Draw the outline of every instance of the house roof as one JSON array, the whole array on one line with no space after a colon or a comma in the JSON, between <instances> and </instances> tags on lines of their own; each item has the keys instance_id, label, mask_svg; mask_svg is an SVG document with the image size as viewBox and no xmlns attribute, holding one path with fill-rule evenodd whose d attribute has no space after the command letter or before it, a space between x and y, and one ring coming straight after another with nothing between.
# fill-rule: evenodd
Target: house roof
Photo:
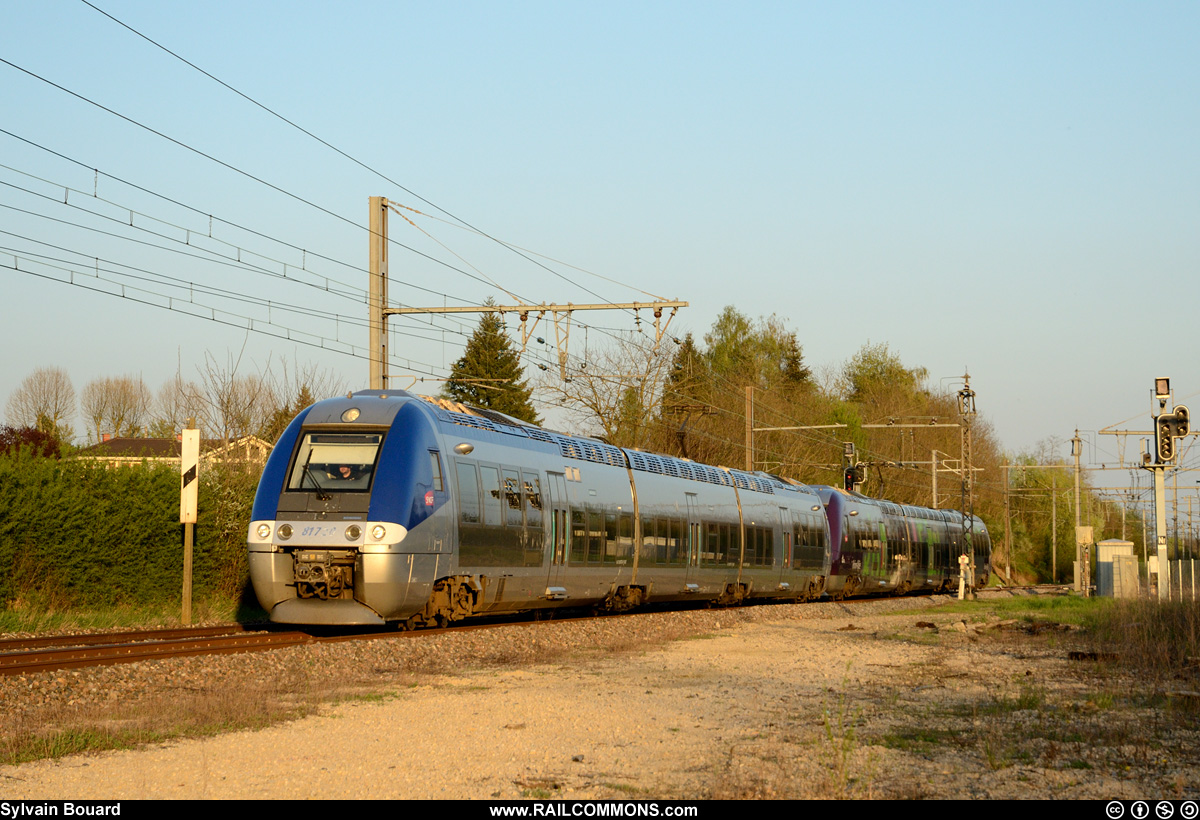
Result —
<instances>
[{"instance_id":1,"label":"house roof","mask_svg":"<svg viewBox=\"0 0 1200 820\"><path fill-rule=\"evenodd\" d=\"M107 441L98 443L76 451L75 456L80 458L107 459L121 458L126 459L174 460L181 459L182 443L176 439L115 437ZM270 444L252 435L227 442L221 439L203 439L200 443L201 454L222 450L232 450L236 447L245 444L265 452L271 449Z\"/></svg>"},{"instance_id":2,"label":"house roof","mask_svg":"<svg viewBox=\"0 0 1200 820\"><path fill-rule=\"evenodd\" d=\"M76 452L77 457L94 458L127 457L158 459L177 459L181 457L182 443L174 439L116 437L81 449Z\"/></svg>"}]
</instances>

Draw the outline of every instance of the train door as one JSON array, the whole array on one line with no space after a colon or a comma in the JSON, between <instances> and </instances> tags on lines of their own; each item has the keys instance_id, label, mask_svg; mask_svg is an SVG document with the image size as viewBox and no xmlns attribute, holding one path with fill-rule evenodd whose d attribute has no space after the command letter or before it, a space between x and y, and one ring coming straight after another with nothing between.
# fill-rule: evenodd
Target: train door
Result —
<instances>
[{"instance_id":1,"label":"train door","mask_svg":"<svg viewBox=\"0 0 1200 820\"><path fill-rule=\"evenodd\" d=\"M916 581L912 558L912 552L910 543L908 539L908 531L902 510L898 509L888 518L888 525L891 533L893 554L897 569L898 583L905 590L912 589Z\"/></svg>"},{"instance_id":2,"label":"train door","mask_svg":"<svg viewBox=\"0 0 1200 820\"><path fill-rule=\"evenodd\" d=\"M791 510L786 507L779 507L779 531L781 535L781 551L776 553L782 557L779 566L779 583L787 583L793 587L797 582L791 569L793 565L793 534L794 528Z\"/></svg>"},{"instance_id":3,"label":"train door","mask_svg":"<svg viewBox=\"0 0 1200 820\"><path fill-rule=\"evenodd\" d=\"M687 547L688 553L686 578L689 585L699 584L700 560L703 533L698 498L695 493L686 493L687 517Z\"/></svg>"},{"instance_id":4,"label":"train door","mask_svg":"<svg viewBox=\"0 0 1200 820\"><path fill-rule=\"evenodd\" d=\"M565 578L568 558L570 551L570 507L565 476L563 473L547 472L547 489L549 496L549 532L548 543L551 553L547 582L548 587L561 586Z\"/></svg>"},{"instance_id":5,"label":"train door","mask_svg":"<svg viewBox=\"0 0 1200 820\"><path fill-rule=\"evenodd\" d=\"M880 584L889 584L893 582L888 536L885 519L876 523L876 528L878 532L878 555Z\"/></svg>"}]
</instances>

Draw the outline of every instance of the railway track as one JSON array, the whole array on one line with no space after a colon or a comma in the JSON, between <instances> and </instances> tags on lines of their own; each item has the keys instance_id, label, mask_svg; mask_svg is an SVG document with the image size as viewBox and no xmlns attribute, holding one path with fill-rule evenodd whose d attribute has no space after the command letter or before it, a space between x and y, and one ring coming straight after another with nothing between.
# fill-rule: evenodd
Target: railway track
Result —
<instances>
[{"instance_id":1,"label":"railway track","mask_svg":"<svg viewBox=\"0 0 1200 820\"><path fill-rule=\"evenodd\" d=\"M276 631L234 626L182 628L50 636L0 640L0 676L40 672L71 668L129 663L145 660L187 656L261 651L313 643L412 637L462 630L492 628L513 622L509 618L490 622L476 622L414 632L402 631L338 632L327 634L299 631Z\"/></svg>"},{"instance_id":2,"label":"railway track","mask_svg":"<svg viewBox=\"0 0 1200 820\"><path fill-rule=\"evenodd\" d=\"M208 627L204 628L152 630L126 632L49 636L0 641L0 675L12 675L77 667L126 663L159 658L254 651L298 645L319 640L315 636L301 632L250 631L239 627Z\"/></svg>"},{"instance_id":3,"label":"railway track","mask_svg":"<svg viewBox=\"0 0 1200 820\"><path fill-rule=\"evenodd\" d=\"M261 651L311 643L413 637L443 633L449 631L494 628L515 622L510 616L491 621L485 620L414 632L402 631L340 632L328 634L299 631L278 631L250 626L197 627L53 636L0 640L0 675L14 675L88 666L106 665L185 656ZM1059 585L1041 585L1034 587L1006 587L1004 591L1014 594L1062 589ZM557 613L556 621L588 620ZM859 601L872 599L853 599L838 603L851 606Z\"/></svg>"}]
</instances>

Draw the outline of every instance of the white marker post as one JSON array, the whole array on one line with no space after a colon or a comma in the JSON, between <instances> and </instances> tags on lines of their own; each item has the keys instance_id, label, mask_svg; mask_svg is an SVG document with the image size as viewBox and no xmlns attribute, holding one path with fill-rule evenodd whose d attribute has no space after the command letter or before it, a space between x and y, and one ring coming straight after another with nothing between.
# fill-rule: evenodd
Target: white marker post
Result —
<instances>
[{"instance_id":1,"label":"white marker post","mask_svg":"<svg viewBox=\"0 0 1200 820\"><path fill-rule=\"evenodd\" d=\"M192 575L194 532L194 526L197 521L198 499L198 478L199 432L195 427L194 419L189 418L187 428L182 431L180 521L185 526L184 539L182 623L191 624Z\"/></svg>"}]
</instances>

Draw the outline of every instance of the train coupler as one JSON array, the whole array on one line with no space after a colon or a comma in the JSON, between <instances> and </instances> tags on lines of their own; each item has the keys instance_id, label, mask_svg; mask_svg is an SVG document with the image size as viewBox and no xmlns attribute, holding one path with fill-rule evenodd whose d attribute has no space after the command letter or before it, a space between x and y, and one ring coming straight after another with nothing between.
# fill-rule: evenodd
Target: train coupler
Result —
<instances>
[{"instance_id":1,"label":"train coupler","mask_svg":"<svg viewBox=\"0 0 1200 820\"><path fill-rule=\"evenodd\" d=\"M355 552L347 550L310 550L298 549L293 554L293 577L298 598L307 599L334 600L352 596L355 558Z\"/></svg>"}]
</instances>

